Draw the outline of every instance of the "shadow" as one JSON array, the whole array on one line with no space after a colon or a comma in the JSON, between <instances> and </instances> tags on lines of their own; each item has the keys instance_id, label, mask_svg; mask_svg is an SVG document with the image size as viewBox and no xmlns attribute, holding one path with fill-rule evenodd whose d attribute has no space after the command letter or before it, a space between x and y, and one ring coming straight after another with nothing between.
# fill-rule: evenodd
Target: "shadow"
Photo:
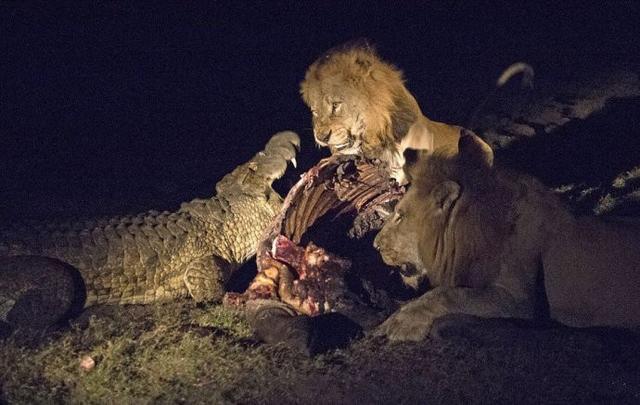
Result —
<instances>
[{"instance_id":1,"label":"shadow","mask_svg":"<svg viewBox=\"0 0 640 405\"><path fill-rule=\"evenodd\" d=\"M615 361L621 363L626 369L635 371L640 370L640 355L636 349L640 343L640 334L631 330L612 327L590 327L580 328L566 326L554 321L541 324L535 320L531 320L512 318L484 318L463 314L449 314L436 319L432 327L431 337L440 340L448 340L456 342L465 342L478 347L482 346L499 348L514 347L529 347L538 351L541 347L557 348L595 357L608 361Z\"/></svg>"},{"instance_id":2,"label":"shadow","mask_svg":"<svg viewBox=\"0 0 640 405\"><path fill-rule=\"evenodd\" d=\"M71 319L75 318L84 310L87 297L87 288L80 272L74 267L67 263L61 262L61 263L66 269L72 280L74 294L67 311L62 316L60 320L62 322L66 322Z\"/></svg>"},{"instance_id":3,"label":"shadow","mask_svg":"<svg viewBox=\"0 0 640 405\"><path fill-rule=\"evenodd\" d=\"M84 308L87 296L86 286L80 273L75 267L56 259L47 257L26 255L0 258L0 274L4 279L0 286L0 293L8 299L6 303L11 305L7 309L2 327L2 333L4 337L12 336L17 343L36 344L53 332L68 326L68 321L78 316Z\"/></svg>"},{"instance_id":4,"label":"shadow","mask_svg":"<svg viewBox=\"0 0 640 405\"><path fill-rule=\"evenodd\" d=\"M640 164L640 98L611 100L603 110L583 120L572 121L550 133L545 135L543 127L536 128L536 136L520 140L505 148L496 152L496 160L508 167L536 176L546 185L550 187L569 184L586 184L592 186L608 186L618 174Z\"/></svg>"},{"instance_id":5,"label":"shadow","mask_svg":"<svg viewBox=\"0 0 640 405\"><path fill-rule=\"evenodd\" d=\"M379 231L373 228L363 236L359 238L348 236L354 224L354 215L349 213L336 216L336 212L330 211L322 217L306 231L301 240L301 246L306 246L310 241L336 255L350 260L352 264L345 277L348 289L374 308L385 310L395 306L390 302L394 299L405 300L415 297L415 292L409 289L403 284L398 271L384 263L378 251L373 248L373 240Z\"/></svg>"}]
</instances>

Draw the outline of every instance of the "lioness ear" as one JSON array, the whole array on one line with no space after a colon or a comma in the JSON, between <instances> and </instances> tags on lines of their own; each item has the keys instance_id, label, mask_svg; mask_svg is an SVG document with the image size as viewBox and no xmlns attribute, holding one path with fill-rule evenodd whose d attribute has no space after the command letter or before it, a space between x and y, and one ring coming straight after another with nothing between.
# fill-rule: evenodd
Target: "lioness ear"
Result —
<instances>
[{"instance_id":1,"label":"lioness ear","mask_svg":"<svg viewBox=\"0 0 640 405\"><path fill-rule=\"evenodd\" d=\"M425 157L428 153L428 151L420 150L418 149L408 148L404 150L403 155L404 161L403 170L408 181L411 182L412 179L417 177L418 173L418 162Z\"/></svg>"},{"instance_id":2,"label":"lioness ear","mask_svg":"<svg viewBox=\"0 0 640 405\"><path fill-rule=\"evenodd\" d=\"M480 138L472 132L466 129L462 129L458 145L459 158L464 165L477 168L489 168L493 167L494 155L491 147Z\"/></svg>"},{"instance_id":3,"label":"lioness ear","mask_svg":"<svg viewBox=\"0 0 640 405\"><path fill-rule=\"evenodd\" d=\"M409 168L416 164L419 158L419 150L410 148L407 148L403 153L404 158L405 162L405 167Z\"/></svg>"},{"instance_id":4,"label":"lioness ear","mask_svg":"<svg viewBox=\"0 0 640 405\"><path fill-rule=\"evenodd\" d=\"M448 211L456 200L457 200L460 194L460 185L454 181L448 180L443 182L436 185L432 192L432 196L437 206L444 211Z\"/></svg>"}]
</instances>

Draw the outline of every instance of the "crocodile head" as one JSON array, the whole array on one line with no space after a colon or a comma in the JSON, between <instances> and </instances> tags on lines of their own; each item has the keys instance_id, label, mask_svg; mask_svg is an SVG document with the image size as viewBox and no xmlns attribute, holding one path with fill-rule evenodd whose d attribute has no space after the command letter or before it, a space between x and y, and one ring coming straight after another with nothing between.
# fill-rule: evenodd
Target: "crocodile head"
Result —
<instances>
[{"instance_id":1,"label":"crocodile head","mask_svg":"<svg viewBox=\"0 0 640 405\"><path fill-rule=\"evenodd\" d=\"M291 162L295 167L296 163L295 157L300 145L300 139L296 133L289 131L284 131L276 134L270 139L263 150L254 156L252 160L245 166L246 171L236 178L237 184L241 185L243 190L251 194L258 194L276 197L280 199L279 195L271 188L274 181L282 177L286 171L288 163Z\"/></svg>"},{"instance_id":2,"label":"crocodile head","mask_svg":"<svg viewBox=\"0 0 640 405\"><path fill-rule=\"evenodd\" d=\"M295 132L289 131L284 131L276 134L269 140L264 149L264 154L257 154L260 159L259 165L262 165L262 170L267 173L272 177L279 178L286 172L287 162L291 162L296 167L296 154L300 148L300 138Z\"/></svg>"},{"instance_id":3,"label":"crocodile head","mask_svg":"<svg viewBox=\"0 0 640 405\"><path fill-rule=\"evenodd\" d=\"M265 196L269 197L273 194L279 200L280 196L271 188L274 181L283 176L287 168L288 162L296 163L295 158L300 146L300 137L292 131L283 131L272 136L263 150L259 152L248 162L239 166L217 183L216 188L217 195L226 194L240 193L256 196Z\"/></svg>"}]
</instances>

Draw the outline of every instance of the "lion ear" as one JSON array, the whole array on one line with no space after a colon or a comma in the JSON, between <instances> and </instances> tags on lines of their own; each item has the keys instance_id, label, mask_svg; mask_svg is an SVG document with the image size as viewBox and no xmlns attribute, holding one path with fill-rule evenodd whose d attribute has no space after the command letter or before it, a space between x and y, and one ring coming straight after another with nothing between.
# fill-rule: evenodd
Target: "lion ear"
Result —
<instances>
[{"instance_id":1,"label":"lion ear","mask_svg":"<svg viewBox=\"0 0 640 405\"><path fill-rule=\"evenodd\" d=\"M417 177L418 165L419 160L424 156L424 151L418 149L408 148L404 150L403 155L404 161L403 170L408 181L412 181L410 180Z\"/></svg>"},{"instance_id":2,"label":"lion ear","mask_svg":"<svg viewBox=\"0 0 640 405\"><path fill-rule=\"evenodd\" d=\"M359 55L358 57L357 55L355 62L364 75L368 75L372 70L373 62L371 58L367 55Z\"/></svg>"},{"instance_id":3,"label":"lion ear","mask_svg":"<svg viewBox=\"0 0 640 405\"><path fill-rule=\"evenodd\" d=\"M454 203L458 198L460 194L460 185L454 181L448 180L443 182L436 185L431 194L435 202L437 207L444 211L448 211Z\"/></svg>"},{"instance_id":4,"label":"lion ear","mask_svg":"<svg viewBox=\"0 0 640 405\"><path fill-rule=\"evenodd\" d=\"M368 74L371 72L371 66L373 66L373 62L369 59L367 58L359 57L356 59L356 63L360 69L362 69L363 73Z\"/></svg>"},{"instance_id":5,"label":"lion ear","mask_svg":"<svg viewBox=\"0 0 640 405\"><path fill-rule=\"evenodd\" d=\"M471 131L463 128L458 144L459 158L464 165L479 168L492 168L494 160L494 155L491 147Z\"/></svg>"},{"instance_id":6,"label":"lion ear","mask_svg":"<svg viewBox=\"0 0 640 405\"><path fill-rule=\"evenodd\" d=\"M418 160L420 155L420 151L418 149L408 148L403 152L403 156L405 161L405 167L410 167L416 164Z\"/></svg>"}]
</instances>

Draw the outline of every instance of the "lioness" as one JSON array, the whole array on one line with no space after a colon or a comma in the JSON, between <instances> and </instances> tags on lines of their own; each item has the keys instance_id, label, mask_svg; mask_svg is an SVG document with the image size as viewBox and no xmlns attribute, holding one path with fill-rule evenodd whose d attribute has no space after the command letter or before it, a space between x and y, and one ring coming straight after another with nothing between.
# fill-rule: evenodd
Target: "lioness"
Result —
<instances>
[{"instance_id":1,"label":"lioness","mask_svg":"<svg viewBox=\"0 0 640 405\"><path fill-rule=\"evenodd\" d=\"M430 332L435 319L447 314L464 314L482 317L502 317L533 318L541 296L552 318L568 326L609 326L638 328L640 324L640 226L627 222L607 222L594 218L575 218L552 193L533 177L494 167L492 149L474 134L466 133L459 139L459 156L430 155L410 150L405 153L405 170L411 184L373 243L387 264L404 267L403 276L408 283L415 285L426 279L433 288L420 297L404 306L381 325L377 331L392 340L421 340Z\"/></svg>"},{"instance_id":2,"label":"lioness","mask_svg":"<svg viewBox=\"0 0 640 405\"><path fill-rule=\"evenodd\" d=\"M318 145L330 148L332 154L357 154L373 159L381 159L388 167L391 175L402 182L403 151L407 148L430 150L446 147L455 152L460 133L460 127L433 121L424 116L417 102L405 86L402 72L392 65L382 60L370 46L361 43L345 45L328 51L310 66L300 87L302 98L312 112L314 136Z\"/></svg>"}]
</instances>

